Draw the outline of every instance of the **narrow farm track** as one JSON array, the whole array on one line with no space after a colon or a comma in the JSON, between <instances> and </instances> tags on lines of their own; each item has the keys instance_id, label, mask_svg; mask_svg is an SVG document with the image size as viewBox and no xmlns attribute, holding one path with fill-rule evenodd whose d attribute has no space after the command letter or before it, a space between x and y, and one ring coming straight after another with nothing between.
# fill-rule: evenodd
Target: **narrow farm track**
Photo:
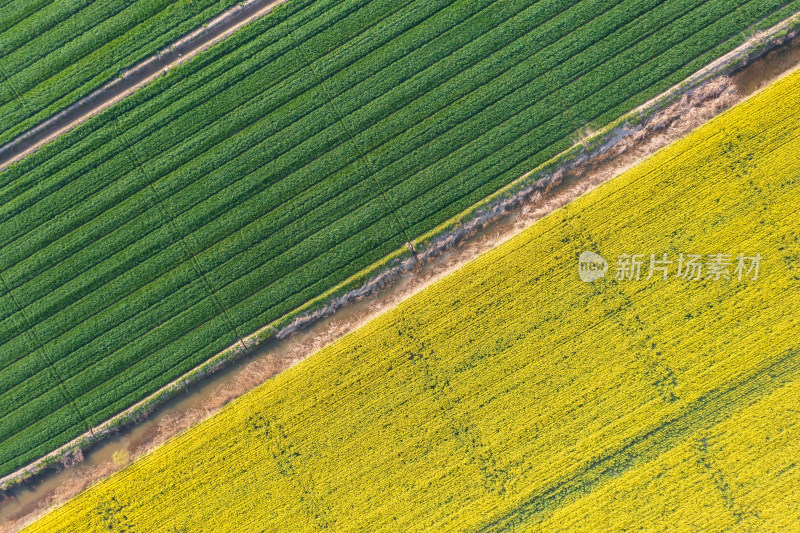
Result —
<instances>
[{"instance_id":1,"label":"narrow farm track","mask_svg":"<svg viewBox=\"0 0 800 533\"><path fill-rule=\"evenodd\" d=\"M243 4L238 4L226 12L216 17L207 24L182 38L154 56L131 68L118 77L39 124L0 147L0 170L21 159L39 147L49 142L107 108L177 65L190 59L207 48L229 36L239 28L269 13L278 5L288 0L250 0ZM18 99L24 105L24 98L14 89Z\"/></svg>"},{"instance_id":2,"label":"narrow farm track","mask_svg":"<svg viewBox=\"0 0 800 533\"><path fill-rule=\"evenodd\" d=\"M195 30L236 4L238 0L109 0L99 3L88 0L53 0L48 2L15 0L4 8L0 34L0 56L3 78L0 84L0 146L52 116L161 50Z\"/></svg>"}]
</instances>

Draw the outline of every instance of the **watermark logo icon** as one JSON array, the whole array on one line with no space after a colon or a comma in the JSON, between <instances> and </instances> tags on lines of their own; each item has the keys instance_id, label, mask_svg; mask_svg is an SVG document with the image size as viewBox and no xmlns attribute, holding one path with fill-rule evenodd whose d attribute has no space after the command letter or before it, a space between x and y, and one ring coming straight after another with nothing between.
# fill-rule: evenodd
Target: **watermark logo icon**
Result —
<instances>
[{"instance_id":1,"label":"watermark logo icon","mask_svg":"<svg viewBox=\"0 0 800 533\"><path fill-rule=\"evenodd\" d=\"M608 264L603 257L596 253L589 251L583 251L579 257L579 275L581 280L585 282L592 282L598 279L605 277L605 274L608 269Z\"/></svg>"}]
</instances>

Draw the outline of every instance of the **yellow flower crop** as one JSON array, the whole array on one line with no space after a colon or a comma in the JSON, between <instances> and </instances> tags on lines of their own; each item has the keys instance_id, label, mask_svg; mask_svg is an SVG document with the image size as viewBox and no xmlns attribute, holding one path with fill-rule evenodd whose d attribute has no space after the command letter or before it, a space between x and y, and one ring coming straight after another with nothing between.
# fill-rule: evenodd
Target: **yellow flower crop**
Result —
<instances>
[{"instance_id":1,"label":"yellow flower crop","mask_svg":"<svg viewBox=\"0 0 800 533\"><path fill-rule=\"evenodd\" d=\"M800 520L800 508L796 495L800 486L800 469L796 465L800 450L800 382L796 380L765 394L763 398L711 428L701 428L687 434L680 443L651 462L630 470L570 505L556 510L548 520L535 529L577 531L638 530L641 525L647 530L676 531L795 531Z\"/></svg>"},{"instance_id":2,"label":"yellow flower crop","mask_svg":"<svg viewBox=\"0 0 800 533\"><path fill-rule=\"evenodd\" d=\"M786 531L800 519L797 499L785 495L800 492L798 465L800 372L797 302L800 286L800 80L800 72L786 78L591 193L541 220L533 227L228 406L225 410L39 520L29 531L276 531L419 531L747 529ZM705 254L757 254L763 257L757 279L653 279L629 280L615 280L613 259L623 254ZM610 262L605 278L586 284L578 277L578 256L585 250L596 252Z\"/></svg>"}]
</instances>

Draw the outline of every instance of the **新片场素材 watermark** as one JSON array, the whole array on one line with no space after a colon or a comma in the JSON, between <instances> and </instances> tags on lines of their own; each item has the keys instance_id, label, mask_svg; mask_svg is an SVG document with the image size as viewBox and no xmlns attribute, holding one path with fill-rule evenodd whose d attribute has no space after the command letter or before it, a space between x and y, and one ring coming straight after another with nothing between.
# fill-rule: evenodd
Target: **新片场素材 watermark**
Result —
<instances>
[{"instance_id":1,"label":"\u65b0\u7247\u573a\u7d20\u6750 watermark","mask_svg":"<svg viewBox=\"0 0 800 533\"><path fill-rule=\"evenodd\" d=\"M730 280L757 279L762 259L760 253L750 256L741 253L734 255L719 252L711 255L680 253L675 256L667 253L653 254L634 254L622 253L617 256L612 278L620 281L649 280L657 276L666 282L670 277L696 281L703 280ZM579 255L579 276L582 281L591 282L605 277L610 265L604 258L595 252L585 251Z\"/></svg>"}]
</instances>

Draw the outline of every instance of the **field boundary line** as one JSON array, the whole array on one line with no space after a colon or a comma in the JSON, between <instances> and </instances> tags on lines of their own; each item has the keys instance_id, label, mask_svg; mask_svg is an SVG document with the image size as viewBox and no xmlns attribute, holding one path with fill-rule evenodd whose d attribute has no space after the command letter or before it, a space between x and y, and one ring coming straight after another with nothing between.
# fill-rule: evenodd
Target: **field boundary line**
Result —
<instances>
[{"instance_id":1,"label":"field boundary line","mask_svg":"<svg viewBox=\"0 0 800 533\"><path fill-rule=\"evenodd\" d=\"M613 451L616 447L612 447L610 446L606 449L609 449ZM573 228L575 227L571 228L569 229L575 229ZM732 381L736 381L734 380L729 380ZM600 250L601 252L603 251L601 250ZM555 479L558 480L558 478ZM655 425L654 423L653 425ZM780 352L779 351L779 353L780 353ZM727 381L727 380L726 379L726 381ZM649 429L649 428L648 427L648 429ZM624 441L623 440L623 442L624 442ZM509 501L509 503L510 503L510 502Z\"/></svg>"},{"instance_id":2,"label":"field boundary line","mask_svg":"<svg viewBox=\"0 0 800 533\"><path fill-rule=\"evenodd\" d=\"M82 372L96 365L112 356L113 354L129 345L137 339L134 339L121 346L114 351L106 355L100 359L80 369L79 372ZM201 323L186 331L181 334L180 339L203 327L216 318L217 318L221 315L215 315L203 320ZM96 383L90 388L80 394L77 398L79 399L89 394L96 389L106 383L116 378L115 375ZM137 363L138 364L152 356L157 352L175 341L175 339L167 341L159 345L152 351L143 356ZM170 293L166 296L172 296L174 293L183 289L192 283L192 281L190 281L185 284L180 286L177 290ZM244 348L249 349L253 345L249 345L246 339L250 336L246 336L244 342ZM191 257L185 257L183 261L179 264L184 264L192 261ZM21 408L19 407L0 417L1 418L8 416ZM33 400L45 394L49 391L44 391L36 396ZM274 283L290 274L288 273L271 283ZM134 314L134 316L146 311L148 309L144 309ZM246 298L250 297L258 292L250 292ZM214 298L214 294L208 294L206 297ZM116 301L103 308L106 309L115 303ZM354 259L354 261L365 255L363 254ZM305 286L299 290L307 288L309 286ZM193 305L197 305L201 302L199 301ZM286 314L290 314L294 312L293 310ZM280 320L283 315L275 320ZM20 431L25 429L27 426L20 429ZM112 330L108 330L103 333L107 333ZM379 194L375 196L375 198L379 197ZM174 319L174 316L169 319L170 320ZM229 283L224 286L226 287L231 283ZM269 310L273 308L271 307L266 309ZM4 439L1 443L8 439ZM80 346L82 347L86 345L85 344ZM297 293L293 293L291 296Z\"/></svg>"},{"instance_id":3,"label":"field boundary line","mask_svg":"<svg viewBox=\"0 0 800 533\"><path fill-rule=\"evenodd\" d=\"M192 328L186 331L181 334L180 339L191 333L198 330L206 325L210 322L219 317L221 315L215 315L203 320L201 323L196 325ZM106 383L116 378L116 375L113 375L101 381L96 383L90 388L81 393L77 398L78 399L82 398L101 386ZM171 344L176 339L165 341L165 342L161 344L152 351L143 356L143 358L136 363L138 364L153 356L160 350ZM124 345L119 347L115 352L110 353L98 360L93 362L87 366L85 366L78 372L82 372L92 367L107 359L117 351L127 346L132 342L136 339L130 341ZM20 429L2 441L0 443L4 442L18 433L26 429L30 424ZM16 408L0 418L6 417L19 410L21 406ZM243 345L246 350L252 347L252 345L248 345L245 339ZM180 263L183 264L191 261L191 257L187 257ZM193 282L190 281L183 285L177 290L180 290L186 287ZM49 391L44 391L36 396L33 400L42 396ZM214 299L214 295L210 294L206 296ZM169 383L173 383L181 378L180 377ZM135 313L138 314L147 310L146 309ZM238 353L245 353L240 348ZM195 369L190 370L187 372L191 372L197 369L196 366ZM249 297L256 293L250 293L248 296ZM294 310L287 313L290 314L295 311ZM170 317L170 320L176 318L174 317ZM197 305L201 302L198 301L196 305ZM199 366L203 366L202 362ZM175 293L173 291L170 295ZM280 316L279 318L275 320L280 320ZM380 195L376 195L376 199L377 197ZM243 340L240 337L239 340ZM357 258L353 260L357 260ZM248 337L244 337L247 339ZM13 460L13 458L9 460ZM227 348L230 349L231 347Z\"/></svg>"},{"instance_id":4,"label":"field boundary line","mask_svg":"<svg viewBox=\"0 0 800 533\"><path fill-rule=\"evenodd\" d=\"M101 311L107 309L112 305L122 299L126 298L130 296L130 293L129 293L118 299L108 304L100 309L98 310ZM176 267L192 260L191 256L186 256L183 261L180 262ZM180 290L187 286L187 285L192 282L187 282L187 284L182 285L172 292L165 296L168 296L179 290ZM206 323L211 319L205 321L191 330L187 331L184 335L189 333L190 332L195 330L200 327ZM286 277L289 273L284 274L284 275L270 283L270 285ZM83 320L71 328L69 330L73 329L83 323L86 319ZM253 292L250 292L252 293L248 293L248 295L244 298L247 298L257 293ZM233 281L226 283L223 288L226 287L235 281L234 279ZM142 312L146 311L142 310L133 315L134 316L135 316ZM156 208L160 207L157 205L153 205L150 207ZM314 235L319 232L315 232L308 237L310 237ZM107 333L112 330L107 330L103 333ZM356 260L364 255L362 254L363 255L356 258L353 259ZM96 361L96 362L92 364L96 364L101 361ZM381 195L379 194L375 196L376 198ZM364 180L368 180L368 178L364 178ZM209 246L213 246L216 242L211 245ZM297 293L293 293L292 295L296 294ZM153 354L147 354L149 355L147 356L151 355ZM208 248L204 248L204 250L206 249ZM211 296L210 293L209 296ZM307 287L302 287L305 288ZM86 345L81 345L84 346ZM87 368L89 367L84 367Z\"/></svg>"}]
</instances>

